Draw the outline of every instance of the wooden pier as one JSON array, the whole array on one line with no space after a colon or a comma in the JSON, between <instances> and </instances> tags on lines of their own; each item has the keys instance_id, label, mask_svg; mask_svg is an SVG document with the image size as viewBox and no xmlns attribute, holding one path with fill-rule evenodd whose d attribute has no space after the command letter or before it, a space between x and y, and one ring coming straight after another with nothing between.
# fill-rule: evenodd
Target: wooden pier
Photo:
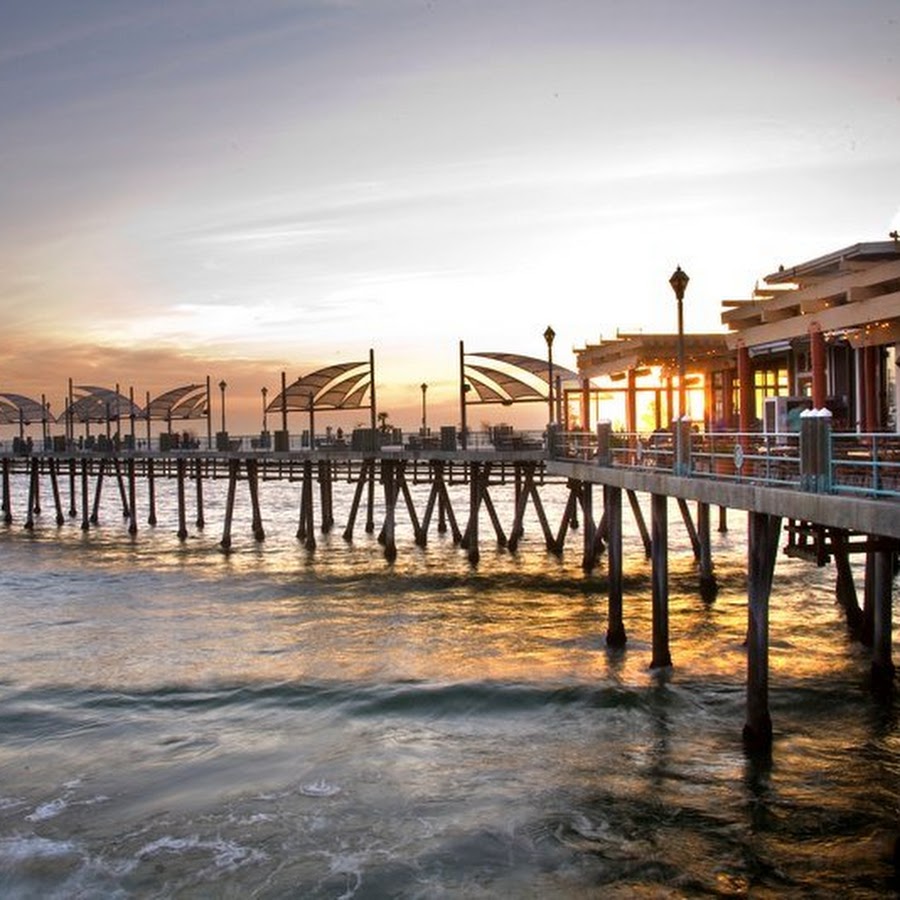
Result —
<instances>
[{"instance_id":1,"label":"wooden pier","mask_svg":"<svg viewBox=\"0 0 900 900\"><path fill-rule=\"evenodd\" d=\"M652 570L652 668L670 667L668 600L669 500L675 501L697 564L697 596L706 603L715 600L716 581L710 541L711 507L720 507L719 528L725 528L725 510L747 511L748 543L747 717L743 735L748 748L766 750L773 740L768 700L769 605L783 524L787 533L785 552L809 559L812 565L835 565L835 592L853 636L872 647L872 686L879 691L893 691L895 671L892 655L892 594L900 536L900 507L896 500L845 496L753 483L551 457L543 450L429 450L396 447L368 453L336 448L310 451L41 452L2 455L2 517L8 528L20 520L27 531L50 523L42 517L42 497L49 489L55 526L77 519L85 532L97 525L102 491L111 480L131 535L139 533L139 507L145 504L147 524L158 525L156 491L160 478L176 482L177 536L187 539L190 504L197 529L205 528L204 485L213 480L227 480L220 546L232 550L234 513L239 490L248 492L253 540L265 541L263 486L273 480L300 484L296 537L309 552L316 549L316 532L329 533L338 520L333 487L340 479L353 486L349 508L343 512L343 538L351 542L359 519L368 534L376 531L387 561L397 559L397 515L407 515L417 547L426 547L430 529L447 530L473 566L479 562L482 518L488 518L496 545L516 552L529 503L535 514L548 552L562 554L573 527L580 527L582 568L591 573L605 556L608 600L607 644L625 646L623 539L623 491ZM559 523L551 523L540 490L547 483L565 486L569 494ZM866 555L864 601L860 607L848 561L852 552ZM498 491L512 491L513 520L504 528L494 499ZM424 508L416 508L410 483L429 485ZM646 523L638 495L649 495L650 523ZM452 499L448 487L465 485L464 500ZM382 491L381 522L376 522L376 490ZM14 496L13 484L27 484L27 496Z\"/></svg>"}]
</instances>

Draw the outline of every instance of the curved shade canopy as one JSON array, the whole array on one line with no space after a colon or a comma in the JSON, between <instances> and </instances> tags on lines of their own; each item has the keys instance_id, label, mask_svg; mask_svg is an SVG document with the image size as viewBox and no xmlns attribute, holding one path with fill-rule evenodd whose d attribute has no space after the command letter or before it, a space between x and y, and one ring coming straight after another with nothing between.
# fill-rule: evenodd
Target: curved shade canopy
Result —
<instances>
[{"instance_id":1,"label":"curved shade canopy","mask_svg":"<svg viewBox=\"0 0 900 900\"><path fill-rule=\"evenodd\" d=\"M63 416L79 422L106 422L129 417L144 418L144 411L126 397L112 389L94 386L79 385L74 387L73 392L77 392L71 403L66 409Z\"/></svg>"},{"instance_id":2,"label":"curved shade canopy","mask_svg":"<svg viewBox=\"0 0 900 900\"><path fill-rule=\"evenodd\" d=\"M174 419L201 419L206 417L208 412L207 399L207 390L205 384L190 384L169 390L150 401L146 411L150 419L170 421Z\"/></svg>"},{"instance_id":3,"label":"curved shade canopy","mask_svg":"<svg viewBox=\"0 0 900 900\"><path fill-rule=\"evenodd\" d=\"M284 409L288 411L329 410L366 408L372 404L364 401L371 397L371 368L369 360L332 365L299 378L276 396L267 406L267 411L274 412Z\"/></svg>"},{"instance_id":4,"label":"curved shade canopy","mask_svg":"<svg viewBox=\"0 0 900 900\"><path fill-rule=\"evenodd\" d=\"M0 424L27 424L44 421L51 422L56 421L47 408L40 402L19 394L5 392L0 394Z\"/></svg>"},{"instance_id":5,"label":"curved shade canopy","mask_svg":"<svg viewBox=\"0 0 900 900\"><path fill-rule=\"evenodd\" d=\"M550 372L548 360L519 354L494 352L465 353L464 373L467 381L474 390L480 403L501 403L507 406L517 402L548 401ZM553 364L553 377L562 381L579 381L577 372ZM471 357L478 361L468 361Z\"/></svg>"}]
</instances>

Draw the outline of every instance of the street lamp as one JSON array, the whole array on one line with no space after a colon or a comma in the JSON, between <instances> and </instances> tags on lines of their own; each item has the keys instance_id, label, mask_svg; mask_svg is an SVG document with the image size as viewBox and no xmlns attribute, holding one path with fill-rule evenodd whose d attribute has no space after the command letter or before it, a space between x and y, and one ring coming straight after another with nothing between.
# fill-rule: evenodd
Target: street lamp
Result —
<instances>
[{"instance_id":1,"label":"street lamp","mask_svg":"<svg viewBox=\"0 0 900 900\"><path fill-rule=\"evenodd\" d=\"M686 413L685 358L683 314L683 300L689 277L678 265L669 280L677 300L677 355L679 386L678 391L678 421L676 425L676 465L679 475L684 469L684 426L683 421Z\"/></svg>"},{"instance_id":2,"label":"street lamp","mask_svg":"<svg viewBox=\"0 0 900 900\"><path fill-rule=\"evenodd\" d=\"M421 385L422 397L422 418L421 431L423 438L426 434L426 395L428 384L423 382Z\"/></svg>"},{"instance_id":3,"label":"street lamp","mask_svg":"<svg viewBox=\"0 0 900 900\"><path fill-rule=\"evenodd\" d=\"M219 386L221 393L221 416L222 420L221 425L221 431L224 435L226 431L225 397L225 393L227 386L227 384L224 379L219 382Z\"/></svg>"},{"instance_id":4,"label":"street lamp","mask_svg":"<svg viewBox=\"0 0 900 900\"><path fill-rule=\"evenodd\" d=\"M555 332L549 324L544 333L544 337L547 345L548 357L548 401L549 423L551 426L554 422L553 378L553 367L552 346L555 336Z\"/></svg>"},{"instance_id":5,"label":"street lamp","mask_svg":"<svg viewBox=\"0 0 900 900\"><path fill-rule=\"evenodd\" d=\"M266 404L268 389L264 385L261 389L263 414L262 427L263 434L267 433L267 402Z\"/></svg>"},{"instance_id":6,"label":"street lamp","mask_svg":"<svg viewBox=\"0 0 900 900\"><path fill-rule=\"evenodd\" d=\"M679 407L678 414L680 420L686 413L685 394L685 361L683 315L683 301L686 288L690 278L678 265L669 280L677 300L677 317L678 339L677 347L678 359L679 393Z\"/></svg>"}]
</instances>

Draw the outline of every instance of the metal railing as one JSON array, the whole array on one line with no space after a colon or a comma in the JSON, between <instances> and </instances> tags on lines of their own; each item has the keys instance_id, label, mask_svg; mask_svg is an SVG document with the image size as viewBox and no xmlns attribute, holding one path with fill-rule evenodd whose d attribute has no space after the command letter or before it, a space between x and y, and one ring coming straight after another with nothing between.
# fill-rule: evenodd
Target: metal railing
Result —
<instances>
[{"instance_id":1,"label":"metal railing","mask_svg":"<svg viewBox=\"0 0 900 900\"><path fill-rule=\"evenodd\" d=\"M62 435L48 436L47 440L16 437L0 441L0 454L26 456L36 452L65 454L127 452L131 451L165 453L255 452L264 453L320 450L358 452L389 449L399 449L411 451L458 451L463 449L482 452L515 451L543 454L547 451L547 430L515 430L507 428L467 431L464 441L461 433L455 427L445 427L433 432L405 434L398 429L378 430L373 434L371 429L353 429L346 433L339 429L329 429L312 437L305 431L294 433L275 432L246 435L223 433L214 434L210 443L205 435L164 432L150 437L112 434L80 435L74 439L67 439Z\"/></svg>"},{"instance_id":2,"label":"metal railing","mask_svg":"<svg viewBox=\"0 0 900 900\"><path fill-rule=\"evenodd\" d=\"M900 498L900 434L889 433L871 434L832 432L828 419L812 418L801 422L801 431L772 434L756 432L687 432L680 466L675 435L670 431L631 433L615 431L601 425L596 432L562 432L555 434L551 444L551 457L560 460L580 460L599 465L620 466L697 478L711 478L821 492Z\"/></svg>"},{"instance_id":3,"label":"metal railing","mask_svg":"<svg viewBox=\"0 0 900 900\"><path fill-rule=\"evenodd\" d=\"M683 434L682 458L679 463L676 436L670 431L625 433L601 423L595 431L562 431L557 425L545 430L514 430L507 427L466 432L465 450L478 452L519 451L558 460L583 461L598 465L621 466L688 477L727 480L846 495L894 498L900 497L900 434L832 432L827 418L802 420L800 432L769 434L757 432L699 432L686 428ZM225 435L227 442L208 448L205 436L160 434L150 439L98 435L69 442L60 436L34 441L17 437L0 442L0 454L22 456L38 451L61 453L105 453L131 450L180 453L237 452L300 452L314 450L361 452L393 449L418 452L463 450L462 435L449 425L434 432L404 435L398 430L376 433L373 443L371 429L353 430L348 436L334 429L310 438L308 433L287 434Z\"/></svg>"}]
</instances>

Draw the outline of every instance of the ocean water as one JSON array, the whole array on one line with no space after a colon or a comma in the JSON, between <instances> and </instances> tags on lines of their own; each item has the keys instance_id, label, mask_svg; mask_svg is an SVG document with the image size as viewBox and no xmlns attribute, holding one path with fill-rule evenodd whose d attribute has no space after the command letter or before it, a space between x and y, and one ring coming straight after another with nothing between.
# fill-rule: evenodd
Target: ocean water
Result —
<instances>
[{"instance_id":1,"label":"ocean water","mask_svg":"<svg viewBox=\"0 0 900 900\"><path fill-rule=\"evenodd\" d=\"M746 516L731 511L728 532L712 534L720 594L709 606L698 598L696 572L675 507L670 513L671 669L651 672L650 571L626 510L626 649L607 650L605 562L588 576L581 571L580 532L572 532L562 559L548 554L531 511L516 555L497 547L484 517L478 567L433 526L426 549L415 547L404 512L398 516L398 559L390 565L360 517L352 544L341 537L352 485L335 487L336 528L310 554L296 539L299 484L262 484L265 543L254 542L242 489L229 554L220 549L224 481L207 485L205 528L177 541L173 484L159 484L159 524L150 529L139 493L140 533L130 537L113 485L106 488L98 526L83 534L78 517L57 528L48 501L33 533L23 531L25 486L14 482L15 522L0 529L0 896L6 898L753 897L885 897L897 890L891 850L900 828L900 729L896 707L868 690L869 653L850 640L833 596L833 570L781 556L771 604L771 705L775 736L771 759L748 758L741 744L745 697ZM542 489L554 529L566 499L563 487ZM505 528L512 522L509 486L492 490ZM413 488L422 513L426 488Z\"/></svg>"}]
</instances>

